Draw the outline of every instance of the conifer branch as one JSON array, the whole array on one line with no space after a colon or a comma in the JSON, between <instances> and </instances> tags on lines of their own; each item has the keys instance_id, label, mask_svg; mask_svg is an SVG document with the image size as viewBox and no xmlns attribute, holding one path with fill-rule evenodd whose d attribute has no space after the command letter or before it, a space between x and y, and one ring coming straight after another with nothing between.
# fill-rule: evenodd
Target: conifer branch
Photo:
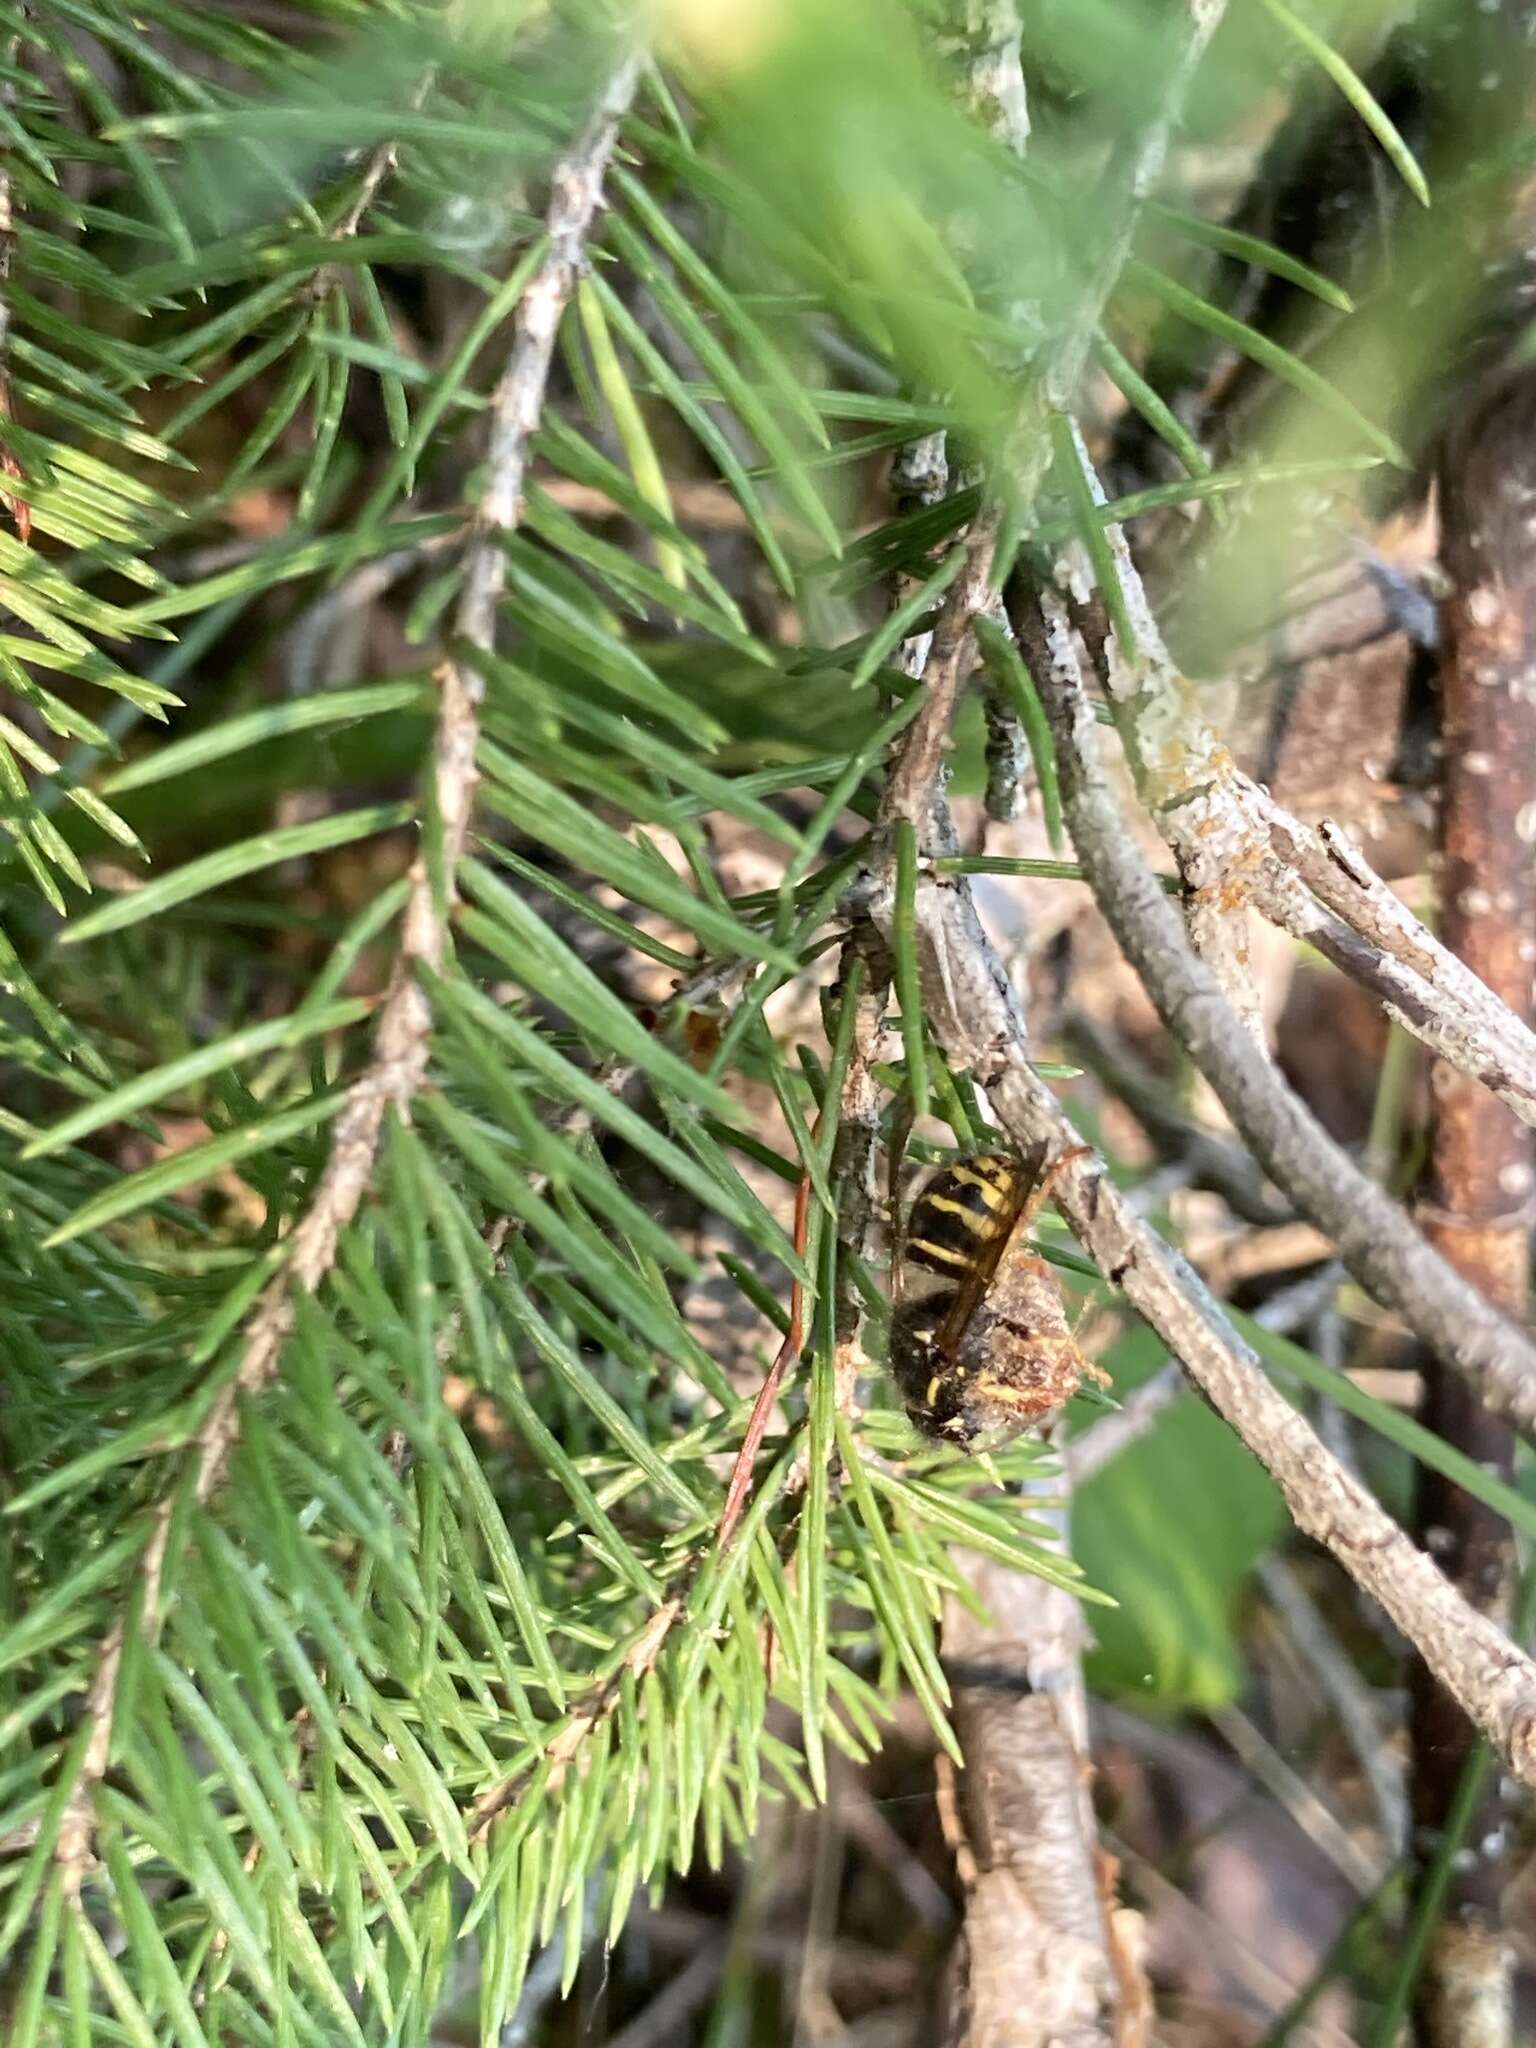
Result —
<instances>
[{"instance_id":1,"label":"conifer branch","mask_svg":"<svg viewBox=\"0 0 1536 2048\"><path fill-rule=\"evenodd\" d=\"M685 92L649 68L620 183L615 133L637 84L601 7L483 37L401 16L366 42L346 6L325 0L292 41L167 0L145 69L130 9L104 0L100 64L26 1L6 84L0 354L25 420L5 436L46 549L6 555L8 687L28 709L0 733L14 827L42 727L81 741L10 853L65 918L59 875L113 892L72 926L101 956L53 950L51 919L0 937L5 1062L26 1077L6 1126L22 1394L7 1405L5 1491L18 1531L11 1616L4 2012L20 2042L99 2022L141 2038L426 2037L477 1972L481 2033L510 2039L550 1990L557 1907L570 1961L702 1842L712 1863L796 1777L773 1718L792 1676L806 1761L907 1691L973 1764L959 1788L973 1981L966 2048L1026 2029L1141 2048L1151 2022L1087 1803L1076 1578L1017 1487L981 1500L964 1468L892 1465L882 1416L834 1475L861 1371L873 1165L883 1142L898 1181L912 1121L890 1070L903 1057L963 1138L977 1105L1037 1157L1071 1142L960 870L1049 865L954 857L945 762L981 641L1005 755L990 798L1010 813L1050 744L1000 631L1000 536L1039 523L1048 470L1077 502L1051 630L1062 665L1085 638L1180 870L1188 926L1239 1006L1247 906L1313 939L1425 1037L1536 1124L1536 1043L1332 835L1305 832L1237 773L1165 652L1121 533L1107 536L1074 416L1093 349L1225 0L1128 10L1117 141L1055 108L1023 182L999 158L1027 142L1020 0L944 0L926 27L977 130L969 146L933 66L865 20L777 23L766 66L706 8L669 22ZM1138 1220L1197 1175L1263 1223L1281 1206L1251 1150L1181 1125L1148 1096L1137 1109L1170 1164L1123 1202L1079 1166L1060 1200L1105 1271L1183 1359L1072 1448L1069 1478L1123 1451L1189 1377L1276 1473L1295 1512L1393 1612L1521 1770L1536 1751L1531 1669L1322 1457L1178 1257ZM173 863L136 893L51 817L66 798L110 834L85 773L184 678L198 690L191 729L111 770ZM786 1232L763 1174L800 1184L791 1333L752 1420L693 1309L712 1252L742 1303L776 1321ZM174 784L214 763L229 813L282 781L285 835L209 833ZM850 500L823 481L900 444L897 518L846 547ZM826 1066L764 1002L840 947ZM399 878L374 833L402 807L331 810L342 785L421 781L417 861ZM881 575L926 633L841 643L849 612L816 596L835 556L838 599ZM570 359L576 407L554 383L608 184L602 315ZM824 677L880 658L918 682L899 710L857 690L823 730ZM818 1368L808 1420L753 1458L802 1334ZM930 1589L974 1570L999 1626L958 1616L935 1643ZM720 1040L670 1022L759 976ZM768 1079L790 1134L729 1112L729 1090ZM241 605L275 621L296 598L295 625L223 659ZM487 410L484 462L434 516L417 479L459 476ZM440 1382L455 1352L485 1395L461 1426ZM824 856L842 817L868 818L883 747L886 795L867 838ZM157 998L123 1028L102 998L137 975ZM1265 1305L1298 1314L1337 1285L1333 1266ZM136 394L208 369L204 389L170 412ZM1158 364L1121 386L1169 425ZM889 232L871 237L840 195L875 190ZM311 814L370 848L333 868ZM146 673L140 628L194 627ZM483 294L511 208L516 274ZM384 272L413 270L403 341ZM816 120L781 140L816 66ZM99 727L74 681L123 699ZM492 810L517 836L475 860ZM888 134L861 117L871 68Z\"/></svg>"},{"instance_id":2,"label":"conifer branch","mask_svg":"<svg viewBox=\"0 0 1536 2048\"><path fill-rule=\"evenodd\" d=\"M706 1558L720 1560L736 1539L748 1501L757 1457L786 1377L800 1357L807 1310L801 1281L792 1286L788 1331L764 1377L733 1462L712 1544L683 1566L626 1651L616 1671L598 1685L544 1752L557 1781L573 1765L588 1737L612 1715L623 1696L624 1680L640 1680L655 1666L675 1626L686 1617L689 1589ZM853 1041L838 1104L840 1239L853 1250L861 1249L870 1207L867 1179L873 1165L876 1092L871 1071L879 1053L888 977L882 963L869 964L861 952L852 952L838 980L843 1000L855 1004ZM856 1382L859 1314L855 1302L840 1298L837 1307L836 1383L840 1413L850 1409ZM515 1801L527 1778L522 1771L482 1791L467 1816L471 1837L478 1837ZM792 1243L801 1258L806 1252L811 1186L808 1172L797 1187ZM806 1484L807 1464L802 1453L785 1479L785 1496L796 1495ZM683 999L712 977L703 974L678 992ZM615 1068L606 1085L619 1087L627 1076Z\"/></svg>"},{"instance_id":3,"label":"conifer branch","mask_svg":"<svg viewBox=\"0 0 1536 2048\"><path fill-rule=\"evenodd\" d=\"M539 424L560 317L577 284L619 122L634 92L640 59L631 53L614 71L585 130L554 167L546 226L549 246L515 310L511 354L494 392L485 487L477 504L455 624L465 652L442 661L436 672L440 700L432 751L432 799L437 842L433 861L423 849L413 864L396 960L377 1022L371 1059L348 1092L313 1199L286 1243L282 1263L244 1325L239 1369L209 1409L192 1446L190 1469L155 1506L140 1569L136 1628L149 1641L159 1633L166 1560L174 1514L188 1487L193 1506L204 1506L222 1482L238 1442L243 1404L273 1380L296 1318L298 1294L316 1292L335 1264L341 1239L371 1183L389 1110L406 1120L427 1075L433 1019L418 973L443 968L457 871L470 832L483 682L473 661L495 647L497 606L505 581L504 543L519 524L529 443ZM70 1896L77 1899L92 1859L95 1790L107 1771L129 1616L121 1611L101 1643L84 1710L90 1730L55 1852Z\"/></svg>"}]
</instances>

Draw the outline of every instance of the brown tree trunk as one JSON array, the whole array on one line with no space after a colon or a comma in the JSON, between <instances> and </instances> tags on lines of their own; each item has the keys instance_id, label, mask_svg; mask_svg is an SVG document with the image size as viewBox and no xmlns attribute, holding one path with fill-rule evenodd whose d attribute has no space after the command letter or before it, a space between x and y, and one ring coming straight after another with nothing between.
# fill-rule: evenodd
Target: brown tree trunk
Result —
<instances>
[{"instance_id":1,"label":"brown tree trunk","mask_svg":"<svg viewBox=\"0 0 1536 2048\"><path fill-rule=\"evenodd\" d=\"M1519 1016L1531 1017L1536 914L1531 844L1536 822L1536 376L1523 370L1491 378L1473 392L1440 461L1442 557L1455 589L1447 602L1441 686L1442 799L1440 832L1443 938ZM1526 1311L1530 1253L1531 1131L1480 1085L1437 1065L1427 1231L1445 1255L1490 1298L1518 1318ZM1507 1862L1498 1778L1492 1776L1466 1831L1418 1989L1418 2026L1431 2048L1502 2048L1511 2037L1510 1969L1500 1907ZM1421 1540L1470 1601L1500 1619L1509 1612L1515 1566L1509 1524L1440 1475L1424 1471L1418 1505ZM1412 1719L1415 1841L1422 1869L1433 1858L1476 1737L1460 1711L1420 1665L1414 1673ZM1488 1415L1458 1375L1426 1359L1421 1419L1441 1437L1501 1477L1510 1475L1514 1444L1508 1428Z\"/></svg>"}]
</instances>

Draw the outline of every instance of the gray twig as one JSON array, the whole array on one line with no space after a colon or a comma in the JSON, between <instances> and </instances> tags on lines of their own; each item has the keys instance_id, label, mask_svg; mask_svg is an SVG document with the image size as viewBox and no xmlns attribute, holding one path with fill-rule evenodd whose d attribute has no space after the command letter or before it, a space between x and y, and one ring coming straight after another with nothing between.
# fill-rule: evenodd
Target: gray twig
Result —
<instances>
[{"instance_id":1,"label":"gray twig","mask_svg":"<svg viewBox=\"0 0 1536 2048\"><path fill-rule=\"evenodd\" d=\"M1258 1044L1264 1039L1248 968L1242 924L1249 904L1376 994L1391 1016L1447 1063L1488 1087L1526 1123L1536 1124L1536 1031L1419 921L1369 867L1342 829L1326 821L1312 832L1239 771L1169 656L1122 528L1105 530L1139 643L1132 662L1113 643L1101 608L1078 608L1077 620L1105 684L1141 792L1177 860L1188 891L1189 934ZM1033 595L1022 577L1009 587L1014 630L1044 659L1046 651L1031 616ZM1045 611L1054 644L1067 636L1058 608L1049 600ZM1104 494L1079 442L1079 453L1090 488L1100 502Z\"/></svg>"},{"instance_id":2,"label":"gray twig","mask_svg":"<svg viewBox=\"0 0 1536 2048\"><path fill-rule=\"evenodd\" d=\"M1536 1344L1439 1256L1399 1209L1328 1136L1241 1026L1210 969L1191 951L1180 919L1132 840L1097 758L1094 722L1071 645L1053 641L1051 666L1038 679L1056 735L1064 805L1072 837L1098 903L1171 1033L1186 1048L1270 1178L1335 1241L1348 1269L1373 1296L1398 1312L1427 1344L1465 1375L1492 1409L1527 1427L1536 1423Z\"/></svg>"},{"instance_id":3,"label":"gray twig","mask_svg":"<svg viewBox=\"0 0 1536 2048\"><path fill-rule=\"evenodd\" d=\"M1523 1781L1536 1785L1536 1665L1491 1621L1473 1610L1361 1485L1327 1453L1304 1418L1271 1386L1254 1354L1234 1333L1192 1272L1131 1211L1100 1169L1080 1164L1066 1169L1058 1183L1062 1210L1083 1244L1183 1363L1186 1371L1274 1477L1299 1528L1323 1544L1384 1608ZM1010 1062L990 1091L1004 1122L1020 1141L1064 1150L1078 1139L1049 1092L1024 1063Z\"/></svg>"},{"instance_id":4,"label":"gray twig","mask_svg":"<svg viewBox=\"0 0 1536 2048\"><path fill-rule=\"evenodd\" d=\"M1106 1468L1115 1458L1147 1434L1185 1388L1185 1381L1175 1361L1170 1361L1125 1397L1120 1407L1101 1418L1068 1444L1062 1459L1073 1488L1081 1487Z\"/></svg>"},{"instance_id":5,"label":"gray twig","mask_svg":"<svg viewBox=\"0 0 1536 2048\"><path fill-rule=\"evenodd\" d=\"M1236 1217L1262 1228L1289 1222L1293 1212L1279 1200L1243 1148L1203 1127L1178 1107L1166 1083L1141 1066L1097 1018L1074 1006L1064 1021L1065 1043L1129 1110L1161 1149L1188 1162L1190 1182L1218 1193Z\"/></svg>"},{"instance_id":6,"label":"gray twig","mask_svg":"<svg viewBox=\"0 0 1536 2048\"><path fill-rule=\"evenodd\" d=\"M1238 1760L1362 1898L1375 1894L1387 1873L1389 1858L1363 1850L1329 1806L1275 1748L1256 1725L1237 1708L1217 1704L1210 1709L1210 1719Z\"/></svg>"},{"instance_id":7,"label":"gray twig","mask_svg":"<svg viewBox=\"0 0 1536 2048\"><path fill-rule=\"evenodd\" d=\"M1485 1086L1528 1124L1536 1124L1536 1032L1433 935L1372 870L1342 828L1325 820L1313 835L1260 792L1258 813L1273 854L1255 870L1252 898L1263 914L1376 994L1390 1016L1447 1063Z\"/></svg>"},{"instance_id":8,"label":"gray twig","mask_svg":"<svg viewBox=\"0 0 1536 2048\"><path fill-rule=\"evenodd\" d=\"M1401 1757L1394 1756L1380 1715L1349 1654L1341 1646L1292 1566L1279 1556L1262 1559L1257 1570L1261 1586L1307 1675L1334 1710L1371 1793L1384 1841L1391 1855L1400 1855L1407 1837L1407 1812Z\"/></svg>"}]
</instances>

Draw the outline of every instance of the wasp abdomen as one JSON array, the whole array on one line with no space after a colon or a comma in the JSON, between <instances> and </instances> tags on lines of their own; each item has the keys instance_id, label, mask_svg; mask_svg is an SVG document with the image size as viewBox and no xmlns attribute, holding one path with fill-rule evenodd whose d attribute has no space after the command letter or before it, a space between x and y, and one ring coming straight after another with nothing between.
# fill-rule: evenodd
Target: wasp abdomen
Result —
<instances>
[{"instance_id":1,"label":"wasp abdomen","mask_svg":"<svg viewBox=\"0 0 1536 2048\"><path fill-rule=\"evenodd\" d=\"M1021 1160L1007 1153L986 1153L958 1162L937 1175L915 1201L908 1223L900 1293L891 1324L889 1357L892 1374L915 1426L926 1434L970 1447L995 1436L1013 1434L1054 1414L1078 1387L1088 1366L1076 1348L1054 1276L1015 1226L1021 1222L1030 1188ZM1027 1202L1032 1214L1039 1195Z\"/></svg>"},{"instance_id":2,"label":"wasp abdomen","mask_svg":"<svg viewBox=\"0 0 1536 2048\"><path fill-rule=\"evenodd\" d=\"M1008 1224L1016 1199L1020 1163L1005 1154L983 1154L953 1165L937 1175L917 1199L909 1219L905 1253L910 1264L958 1277L971 1271Z\"/></svg>"}]
</instances>

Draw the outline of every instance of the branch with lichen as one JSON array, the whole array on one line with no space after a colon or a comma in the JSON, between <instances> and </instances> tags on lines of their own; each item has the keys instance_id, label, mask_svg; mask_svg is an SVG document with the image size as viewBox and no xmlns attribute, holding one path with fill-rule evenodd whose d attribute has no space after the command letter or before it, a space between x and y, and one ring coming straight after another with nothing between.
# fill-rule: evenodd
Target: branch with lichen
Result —
<instances>
[{"instance_id":1,"label":"branch with lichen","mask_svg":"<svg viewBox=\"0 0 1536 2048\"><path fill-rule=\"evenodd\" d=\"M1074 843L1100 908L1170 1031L1209 1082L1242 1137L1275 1184L1336 1243L1344 1263L1361 1284L1467 1378L1490 1408L1525 1426L1536 1424L1536 1346L1525 1331L1493 1307L1432 1248L1397 1206L1327 1134L1248 1035L1207 965L1192 952L1177 913L1133 841L1096 755L1096 727L1074 652L1064 641L1039 682L1056 738L1064 806Z\"/></svg>"},{"instance_id":2,"label":"branch with lichen","mask_svg":"<svg viewBox=\"0 0 1536 2048\"><path fill-rule=\"evenodd\" d=\"M1009 619L1029 661L1038 668L1070 659L1073 628L1080 630L1096 662L1139 794L1173 855L1184 884L1184 913L1192 945L1211 968L1256 1044L1264 1044L1263 1018L1249 960L1247 921L1257 851L1263 841L1254 813L1258 792L1241 776L1229 751L1202 713L1192 689L1170 656L1122 529L1111 523L1103 536L1120 606L1120 626L1111 631L1107 609L1080 580L1083 565L1070 550L1059 571L1072 599L1051 590L1037 593L1022 573L1009 579ZM1095 509L1106 499L1074 421L1062 436L1064 459L1075 465L1081 497Z\"/></svg>"},{"instance_id":3,"label":"branch with lichen","mask_svg":"<svg viewBox=\"0 0 1536 2048\"><path fill-rule=\"evenodd\" d=\"M1314 830L1293 817L1238 767L1169 655L1124 532L1112 523L1104 533L1135 646L1128 657L1101 604L1079 585L1065 600L1049 592L1042 596L1024 575L1012 576L1007 596L1010 621L1027 658L1040 665L1073 660L1072 635L1079 634L1100 677L1139 792L1180 867L1190 936L1254 1039L1262 1045L1263 1030L1247 964L1246 921L1250 906L1373 993L1393 1019L1459 1072L1483 1084L1528 1124L1536 1124L1536 1031L1433 935L1372 870L1341 828L1325 820ZM1102 490L1074 431L1073 444L1090 496L1102 503Z\"/></svg>"},{"instance_id":4,"label":"branch with lichen","mask_svg":"<svg viewBox=\"0 0 1536 2048\"><path fill-rule=\"evenodd\" d=\"M1313 833L1286 814L1261 792L1257 814L1267 837L1269 857L1259 863L1253 885L1253 903L1268 919L1313 948L1378 998L1388 1015L1450 1066L1489 1089L1527 1125L1536 1124L1536 1031L1415 917L1410 909L1373 871L1343 829L1325 819Z\"/></svg>"}]
</instances>

